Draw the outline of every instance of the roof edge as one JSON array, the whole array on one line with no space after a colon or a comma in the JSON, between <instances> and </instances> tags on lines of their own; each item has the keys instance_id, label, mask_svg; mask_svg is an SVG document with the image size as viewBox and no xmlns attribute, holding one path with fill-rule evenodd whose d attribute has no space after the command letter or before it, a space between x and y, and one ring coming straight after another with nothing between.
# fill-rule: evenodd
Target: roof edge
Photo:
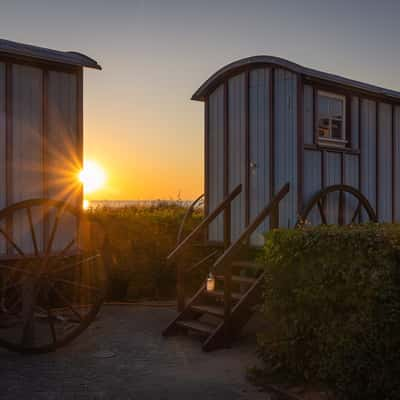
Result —
<instances>
[{"instance_id":1,"label":"roof edge","mask_svg":"<svg viewBox=\"0 0 400 400\"><path fill-rule=\"evenodd\" d=\"M72 51L65 51L55 50L43 47L11 41L4 39L0 39L0 54L4 54L12 56L23 57L44 61L90 68L101 70L101 66L93 59L81 53Z\"/></svg>"},{"instance_id":2,"label":"roof edge","mask_svg":"<svg viewBox=\"0 0 400 400\"><path fill-rule=\"evenodd\" d=\"M345 86L372 93L377 95L389 97L400 101L400 92L365 83L347 78L337 75L308 68L282 58L266 55L259 55L241 59L228 64L218 70L206 80L192 96L190 100L200 101L204 101L211 89L215 87L227 75L239 69L258 64L265 64L272 65L287 69L295 73L301 74L309 77L331 82Z\"/></svg>"}]
</instances>

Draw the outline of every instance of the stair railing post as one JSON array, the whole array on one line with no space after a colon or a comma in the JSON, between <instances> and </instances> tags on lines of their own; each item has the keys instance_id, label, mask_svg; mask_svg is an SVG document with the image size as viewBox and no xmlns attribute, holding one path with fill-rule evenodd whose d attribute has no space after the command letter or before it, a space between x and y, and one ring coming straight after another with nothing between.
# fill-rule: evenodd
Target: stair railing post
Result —
<instances>
[{"instance_id":1,"label":"stair railing post","mask_svg":"<svg viewBox=\"0 0 400 400\"><path fill-rule=\"evenodd\" d=\"M279 203L278 203L271 213L270 218L270 228L272 229L279 228Z\"/></svg>"},{"instance_id":2,"label":"stair railing post","mask_svg":"<svg viewBox=\"0 0 400 400\"><path fill-rule=\"evenodd\" d=\"M223 267L224 273L224 309L225 331L225 339L227 347L229 344L231 334L230 323L231 307L232 297L232 274L231 267L230 263L224 263ZM231 243L231 203L229 203L226 208L224 214L224 247L227 251Z\"/></svg>"}]
</instances>

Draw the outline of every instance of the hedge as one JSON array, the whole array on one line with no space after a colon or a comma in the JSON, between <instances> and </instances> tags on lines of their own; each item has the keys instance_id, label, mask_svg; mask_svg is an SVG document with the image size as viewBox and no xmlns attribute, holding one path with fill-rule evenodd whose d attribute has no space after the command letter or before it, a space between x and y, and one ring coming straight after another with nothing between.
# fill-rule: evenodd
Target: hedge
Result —
<instances>
[{"instance_id":1,"label":"hedge","mask_svg":"<svg viewBox=\"0 0 400 400\"><path fill-rule=\"evenodd\" d=\"M289 230L275 230L266 234L266 243L262 257L266 267L263 308L263 315L271 328L258 335L259 354L265 363L265 368L283 372L287 377L320 384L331 389L339 399L365 400L374 399L400 399L400 225L368 224L345 227L330 226Z\"/></svg>"},{"instance_id":2,"label":"hedge","mask_svg":"<svg viewBox=\"0 0 400 400\"><path fill-rule=\"evenodd\" d=\"M166 264L166 257L176 244L177 233L183 217L187 209L183 207L171 205L162 206L113 208L99 207L88 211L90 216L100 222L109 239L112 263L108 267L110 278L109 300L132 301L146 299L174 299L176 295L176 266ZM203 214L198 210L188 221L187 228L189 230L199 223ZM199 251L195 249L191 252Z\"/></svg>"}]
</instances>

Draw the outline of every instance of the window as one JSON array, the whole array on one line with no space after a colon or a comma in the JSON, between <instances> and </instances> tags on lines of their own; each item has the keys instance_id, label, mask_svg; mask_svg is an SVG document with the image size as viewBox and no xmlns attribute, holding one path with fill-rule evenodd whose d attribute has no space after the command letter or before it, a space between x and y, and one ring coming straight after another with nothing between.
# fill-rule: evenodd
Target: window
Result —
<instances>
[{"instance_id":1,"label":"window","mask_svg":"<svg viewBox=\"0 0 400 400\"><path fill-rule=\"evenodd\" d=\"M318 137L318 142L321 144L326 144L336 146L343 146L347 143L345 131L345 104L346 100L344 96L326 92L318 91Z\"/></svg>"}]
</instances>

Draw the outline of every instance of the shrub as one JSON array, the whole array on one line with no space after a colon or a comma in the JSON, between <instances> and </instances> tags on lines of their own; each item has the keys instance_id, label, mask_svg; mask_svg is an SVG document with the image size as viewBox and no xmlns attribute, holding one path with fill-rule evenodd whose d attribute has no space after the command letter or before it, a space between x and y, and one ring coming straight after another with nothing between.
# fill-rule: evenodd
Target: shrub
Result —
<instances>
[{"instance_id":1,"label":"shrub","mask_svg":"<svg viewBox=\"0 0 400 400\"><path fill-rule=\"evenodd\" d=\"M260 356L270 365L279 365L286 372L295 377L327 384L340 398L356 400L381 399L400 399L400 270L399 266L400 250L400 225L367 224L347 227L328 226L295 230L276 230L267 234L263 257L266 267L263 313L271 328L268 332L261 333L258 338Z\"/></svg>"},{"instance_id":2,"label":"shrub","mask_svg":"<svg viewBox=\"0 0 400 400\"><path fill-rule=\"evenodd\" d=\"M164 299L175 298L176 270L174 265L167 265L166 258L170 251L174 248L179 227L187 208L170 205L166 206L161 205L152 207L96 208L89 211L90 215L100 222L106 232L109 239L112 263L108 267L110 277L110 292L109 296L111 300ZM188 222L188 229L199 223L202 216L200 212L196 212Z\"/></svg>"}]
</instances>

